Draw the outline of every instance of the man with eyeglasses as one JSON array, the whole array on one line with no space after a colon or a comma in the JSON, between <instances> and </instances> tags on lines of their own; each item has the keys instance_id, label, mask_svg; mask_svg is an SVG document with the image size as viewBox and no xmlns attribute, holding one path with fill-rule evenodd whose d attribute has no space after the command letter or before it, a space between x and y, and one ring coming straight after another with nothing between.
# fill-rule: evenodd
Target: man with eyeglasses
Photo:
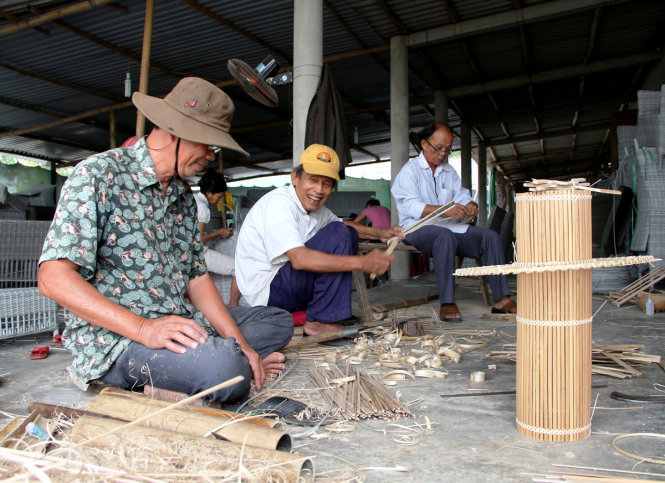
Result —
<instances>
[{"instance_id":1,"label":"man with eyeglasses","mask_svg":"<svg viewBox=\"0 0 665 483\"><path fill-rule=\"evenodd\" d=\"M406 236L405 243L412 245L433 258L436 280L439 291L440 319L449 322L461 322L462 318L455 301L455 286L453 273L455 269L455 257L460 256L482 259L484 265L500 265L504 263L503 250L499 236L495 231L467 224L477 218L478 206L472 199L468 190L461 185L461 181L454 168L447 163L447 158L452 149L453 133L445 124L433 123L420 130L417 137L421 150L419 156L408 161L399 172L391 189L398 211L400 224L404 229L451 201L456 203L447 213L453 218L442 222L433 221L419 228ZM494 303L493 313L516 313L516 304L510 297L510 290L504 275L488 276Z\"/></svg>"},{"instance_id":2,"label":"man with eyeglasses","mask_svg":"<svg viewBox=\"0 0 665 483\"><path fill-rule=\"evenodd\" d=\"M148 385L192 395L242 374L244 381L212 393L208 398L222 402L243 400L250 391L250 377L260 389L267 373L273 375L284 368L284 356L275 351L289 342L293 331L292 316L286 311L270 307L236 307L228 310L208 274L193 195L183 179L201 172L221 146L248 155L229 134L234 105L229 96L205 79L183 78L164 99L134 92L133 103L155 126L148 135L131 145L96 154L81 162L63 186L59 203L40 258L39 291L67 309L63 343L74 357L70 372L81 388L93 380L132 389Z\"/></svg>"}]
</instances>

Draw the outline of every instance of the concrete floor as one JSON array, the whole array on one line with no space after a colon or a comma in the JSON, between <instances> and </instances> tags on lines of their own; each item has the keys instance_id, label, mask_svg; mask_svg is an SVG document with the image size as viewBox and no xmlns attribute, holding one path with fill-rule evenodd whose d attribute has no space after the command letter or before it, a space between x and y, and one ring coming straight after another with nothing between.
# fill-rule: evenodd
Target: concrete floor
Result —
<instances>
[{"instance_id":1,"label":"concrete floor","mask_svg":"<svg viewBox=\"0 0 665 483\"><path fill-rule=\"evenodd\" d=\"M440 324L447 328L498 330L502 334L491 347L463 354L459 364L444 363L450 375L445 379L421 379L400 381L391 391L399 391L401 401L423 400L411 407L414 417L395 421L373 420L353 422L354 430L346 432L331 432L320 426L315 433L321 439L305 436L293 439L296 452L314 457L318 481L390 481L411 482L434 481L561 481L533 475L554 475L555 471L594 473L586 469L557 468L553 465L569 465L655 473L665 478L664 465L641 462L623 455L612 448L612 440L618 435L628 433L659 433L661 438L622 440L622 448L630 452L662 460L665 450L665 404L635 404L609 398L612 391L634 394L665 394L665 372L655 364L643 367L641 376L622 380L604 376L593 376L592 384L607 386L592 390L593 414L591 436L583 441L568 443L550 443L529 439L516 431L515 395L489 395L469 397L441 397L446 394L469 393L469 373L480 370L487 372L487 381L473 385L493 392L515 389L515 363L487 358L489 351L501 349L503 342L515 342L515 323L482 316L488 312L477 289L459 287L458 304L464 318L463 324ZM48 344L49 335L0 342L0 409L11 413L24 414L30 400L85 408L92 394L81 392L67 380L65 369L71 361L67 352L54 352L45 360L29 360L32 346ZM594 308L593 339L598 345L644 343L644 353L665 355L665 313L647 317L634 305L617 308L600 297L594 297ZM270 392L308 401L311 385L306 374L313 361L301 359ZM435 290L430 282L402 282L370 290L370 300L374 304L416 295L425 296ZM410 446L395 441L401 433L412 433L419 422L421 427ZM291 426L288 431L295 435L308 430L306 426ZM652 475L614 474L626 477L659 479ZM488 364L496 364L496 371L487 370ZM431 423L431 430L426 429L426 416ZM425 306L438 308L437 301Z\"/></svg>"}]
</instances>

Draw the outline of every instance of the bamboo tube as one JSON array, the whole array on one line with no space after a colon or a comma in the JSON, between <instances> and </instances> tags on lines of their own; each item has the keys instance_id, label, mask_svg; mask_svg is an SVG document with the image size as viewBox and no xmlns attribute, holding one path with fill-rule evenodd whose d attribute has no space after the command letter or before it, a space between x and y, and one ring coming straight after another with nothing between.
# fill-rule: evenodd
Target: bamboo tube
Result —
<instances>
[{"instance_id":1,"label":"bamboo tube","mask_svg":"<svg viewBox=\"0 0 665 483\"><path fill-rule=\"evenodd\" d=\"M291 439L289 434L276 429L265 427L243 422L230 420L179 409L174 409L146 419L142 425L180 432L201 437L218 427L226 423L223 427L213 433L218 436L229 441L267 449L285 451L291 451ZM100 394L91 400L88 407L89 411L106 416L120 417L129 421L133 421L154 412L164 406L155 400L148 398L140 400L117 396Z\"/></svg>"},{"instance_id":2,"label":"bamboo tube","mask_svg":"<svg viewBox=\"0 0 665 483\"><path fill-rule=\"evenodd\" d=\"M591 363L591 269L518 273L517 280L520 299L517 316L517 426L520 433L533 438L548 441L573 441L585 438L590 434ZM574 190L559 190L517 194L517 261L525 263L583 261L591 259L591 194Z\"/></svg>"},{"instance_id":3,"label":"bamboo tube","mask_svg":"<svg viewBox=\"0 0 665 483\"><path fill-rule=\"evenodd\" d=\"M190 457L187 452L206 459L206 470L226 470L236 473L242 468L254 476L259 481L285 481L289 482L306 481L314 481L314 466L310 459L289 453L213 439L209 439L167 430L137 426L123 428L124 423L103 418L84 416L76 421L72 429L73 442L89 441L88 446L115 449L121 444L123 448L149 449L159 456L169 459L177 464L181 461L182 466L187 466ZM109 431L116 431L112 434L103 435Z\"/></svg>"},{"instance_id":4,"label":"bamboo tube","mask_svg":"<svg viewBox=\"0 0 665 483\"><path fill-rule=\"evenodd\" d=\"M265 417L266 416L252 416L224 410L206 407L192 406L188 406L185 408L179 408L182 410L192 411L200 414L233 420L242 420L243 423L249 423L263 426L273 428L279 424L278 420ZM106 387L99 393L102 395L108 395L122 397L142 402L149 400L151 404L161 407L166 407L170 405L170 402L157 399L129 391L115 387Z\"/></svg>"}]
</instances>

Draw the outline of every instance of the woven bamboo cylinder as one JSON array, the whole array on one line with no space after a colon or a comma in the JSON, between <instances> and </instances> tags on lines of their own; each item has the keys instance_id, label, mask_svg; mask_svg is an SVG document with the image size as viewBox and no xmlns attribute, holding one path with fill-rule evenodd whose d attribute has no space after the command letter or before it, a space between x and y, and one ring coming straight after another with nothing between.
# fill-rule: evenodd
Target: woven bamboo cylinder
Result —
<instances>
[{"instance_id":1,"label":"woven bamboo cylinder","mask_svg":"<svg viewBox=\"0 0 665 483\"><path fill-rule=\"evenodd\" d=\"M520 433L539 440L563 442L574 441L588 437L590 433L592 303L591 269L559 270L517 274L517 284L520 301L517 316L517 426ZM591 220L591 194L578 190L559 190L516 194L517 260L521 263L554 263L590 260L592 255Z\"/></svg>"}]
</instances>

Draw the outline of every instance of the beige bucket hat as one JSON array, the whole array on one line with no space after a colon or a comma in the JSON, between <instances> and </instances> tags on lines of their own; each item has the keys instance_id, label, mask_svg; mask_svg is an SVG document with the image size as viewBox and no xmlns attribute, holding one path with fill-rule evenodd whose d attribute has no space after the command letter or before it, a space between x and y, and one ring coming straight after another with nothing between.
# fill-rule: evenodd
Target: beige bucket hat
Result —
<instances>
[{"instance_id":1,"label":"beige bucket hat","mask_svg":"<svg viewBox=\"0 0 665 483\"><path fill-rule=\"evenodd\" d=\"M220 89L212 84L202 79L194 77L188 77L180 80L168 95L162 99L135 92L132 97L133 103L152 123L174 135L183 139L207 145L228 148L248 156L250 155L233 139L229 133L234 110L234 105L230 97Z\"/></svg>"}]
</instances>

